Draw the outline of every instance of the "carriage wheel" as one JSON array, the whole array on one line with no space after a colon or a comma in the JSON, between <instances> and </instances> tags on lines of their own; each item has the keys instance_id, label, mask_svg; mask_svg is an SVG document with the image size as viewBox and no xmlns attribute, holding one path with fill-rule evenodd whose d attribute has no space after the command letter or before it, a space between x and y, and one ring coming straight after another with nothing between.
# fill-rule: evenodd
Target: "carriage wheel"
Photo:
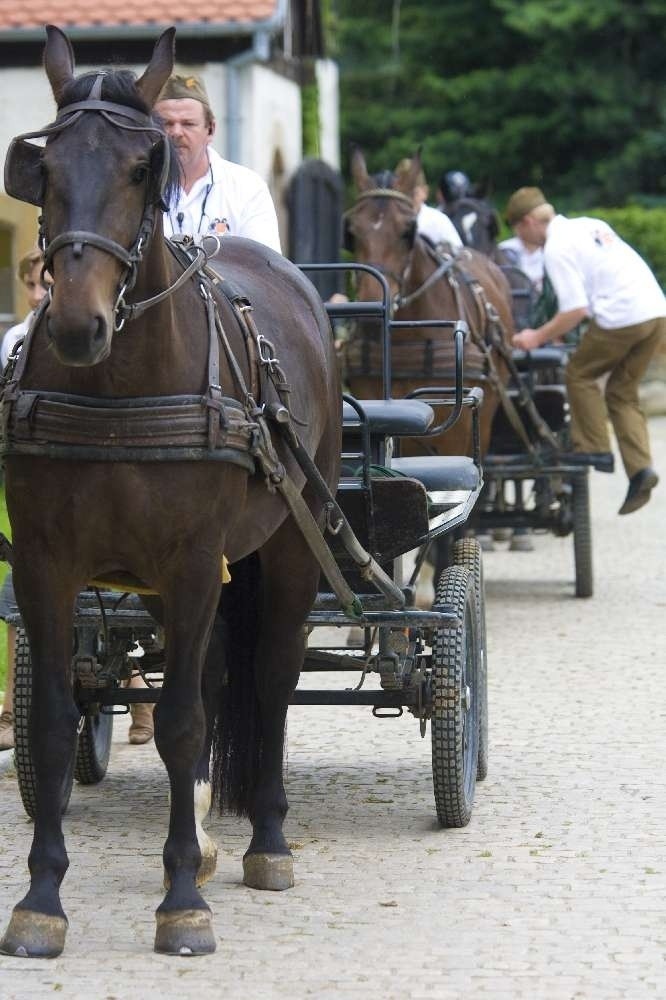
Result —
<instances>
[{"instance_id":1,"label":"carriage wheel","mask_svg":"<svg viewBox=\"0 0 666 1000\"><path fill-rule=\"evenodd\" d=\"M576 597L584 598L592 596L593 590L592 546L589 493L589 478L587 469L583 475L575 476L572 481L572 509L575 576L575 591Z\"/></svg>"},{"instance_id":2,"label":"carriage wheel","mask_svg":"<svg viewBox=\"0 0 666 1000\"><path fill-rule=\"evenodd\" d=\"M32 697L32 664L28 640L23 626L18 626L15 653L15 763L19 788L24 808L30 817L34 818L36 803L36 783L30 748L29 720ZM63 782L62 793L62 814L66 812L70 800L74 777L83 784L98 783L106 773L110 754L113 722L113 716L98 714L86 715L78 738L75 759Z\"/></svg>"},{"instance_id":3,"label":"carriage wheel","mask_svg":"<svg viewBox=\"0 0 666 1000\"><path fill-rule=\"evenodd\" d=\"M29 730L29 723L32 699L32 662L27 636L22 626L17 626L15 649L15 678L14 699L15 721L15 746L14 757L19 790L25 811L31 819L35 819L36 805L36 777L32 760ZM63 781L61 792L62 814L66 812L70 800L74 776L74 760Z\"/></svg>"},{"instance_id":4,"label":"carriage wheel","mask_svg":"<svg viewBox=\"0 0 666 1000\"><path fill-rule=\"evenodd\" d=\"M478 681L479 741L477 771L477 781L485 780L488 770L488 681L485 590L481 546L476 538L464 538L456 541L453 547L453 564L467 567L473 577L477 612L477 633L479 645L479 658Z\"/></svg>"},{"instance_id":5,"label":"carriage wheel","mask_svg":"<svg viewBox=\"0 0 666 1000\"><path fill-rule=\"evenodd\" d=\"M78 737L74 775L77 781L82 784L95 784L103 779L107 771L110 756L113 728L113 715L109 713L103 713L98 710L95 714L86 714L81 732Z\"/></svg>"},{"instance_id":6,"label":"carriage wheel","mask_svg":"<svg viewBox=\"0 0 666 1000\"><path fill-rule=\"evenodd\" d=\"M479 704L478 675L479 659L476 600L473 576L466 567L452 565L443 572L438 584L435 611L440 604L453 608L461 622L459 627L443 627L433 630L432 655L432 715L431 724L433 781L436 807L440 824L445 827L463 827L470 821L473 804L478 760L479 726L478 708Z\"/></svg>"}]
</instances>

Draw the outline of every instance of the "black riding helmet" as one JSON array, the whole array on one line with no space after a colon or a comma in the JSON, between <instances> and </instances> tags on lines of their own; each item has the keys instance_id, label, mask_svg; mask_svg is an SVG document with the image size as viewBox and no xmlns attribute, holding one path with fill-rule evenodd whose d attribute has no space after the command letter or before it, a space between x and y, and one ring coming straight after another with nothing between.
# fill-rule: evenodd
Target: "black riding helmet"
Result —
<instances>
[{"instance_id":1,"label":"black riding helmet","mask_svg":"<svg viewBox=\"0 0 666 1000\"><path fill-rule=\"evenodd\" d=\"M439 180L439 188L446 202L450 203L464 197L470 197L472 194L472 184L466 174L458 170L451 170L442 174Z\"/></svg>"}]
</instances>

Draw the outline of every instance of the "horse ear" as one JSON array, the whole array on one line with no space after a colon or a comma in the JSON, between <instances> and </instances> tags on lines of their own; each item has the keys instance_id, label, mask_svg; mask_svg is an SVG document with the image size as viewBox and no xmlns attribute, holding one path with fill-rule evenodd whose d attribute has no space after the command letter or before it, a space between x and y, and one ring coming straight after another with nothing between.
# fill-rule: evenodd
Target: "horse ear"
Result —
<instances>
[{"instance_id":1,"label":"horse ear","mask_svg":"<svg viewBox=\"0 0 666 1000\"><path fill-rule=\"evenodd\" d=\"M409 169L404 171L400 170L396 170L395 174L396 178L393 187L402 193L411 197L417 184L422 169L421 152L421 147L419 147L409 162Z\"/></svg>"},{"instance_id":2,"label":"horse ear","mask_svg":"<svg viewBox=\"0 0 666 1000\"><path fill-rule=\"evenodd\" d=\"M162 89L173 71L175 55L175 37L176 31L175 27L170 27L164 31L156 42L150 62L144 73L136 82L136 87L150 109L155 104Z\"/></svg>"},{"instance_id":3,"label":"horse ear","mask_svg":"<svg viewBox=\"0 0 666 1000\"><path fill-rule=\"evenodd\" d=\"M45 71L49 80L56 103L59 104L63 92L67 84L73 79L74 61L73 49L69 40L62 30L56 26L48 24L46 28L47 36L43 59Z\"/></svg>"},{"instance_id":4,"label":"horse ear","mask_svg":"<svg viewBox=\"0 0 666 1000\"><path fill-rule=\"evenodd\" d=\"M352 152L351 165L352 176L358 191L362 192L370 189L374 186L368 173L365 158L359 147L354 147Z\"/></svg>"}]
</instances>

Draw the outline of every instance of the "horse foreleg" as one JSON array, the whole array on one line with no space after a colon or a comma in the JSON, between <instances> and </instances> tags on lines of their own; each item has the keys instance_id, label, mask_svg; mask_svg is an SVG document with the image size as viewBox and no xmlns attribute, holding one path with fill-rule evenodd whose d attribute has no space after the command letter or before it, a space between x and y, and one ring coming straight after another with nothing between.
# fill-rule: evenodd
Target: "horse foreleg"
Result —
<instances>
[{"instance_id":1,"label":"horse foreleg","mask_svg":"<svg viewBox=\"0 0 666 1000\"><path fill-rule=\"evenodd\" d=\"M201 954L213 952L216 946L211 912L196 886L202 856L196 833L195 812L195 779L205 746L205 718L201 686L203 658L207 647L219 594L219 584L212 576L208 590L203 592L200 575L190 577L180 574L178 588L165 599L166 641L167 658L163 685L155 711L155 743L168 772L170 787L170 814L169 829L163 852L167 892L156 913L155 951L171 954Z\"/></svg>"},{"instance_id":2,"label":"horse foreleg","mask_svg":"<svg viewBox=\"0 0 666 1000\"><path fill-rule=\"evenodd\" d=\"M202 686L203 701L206 720L206 733L204 745L196 770L194 793L194 802L196 833L201 853L201 862L197 876L196 884L200 887L214 875L216 869L218 849L216 844L203 827L203 823L210 811L212 801L210 775L210 765L211 749L218 706L220 689L223 682L224 654L226 624L219 611L216 615L204 663Z\"/></svg>"},{"instance_id":3,"label":"horse foreleg","mask_svg":"<svg viewBox=\"0 0 666 1000\"><path fill-rule=\"evenodd\" d=\"M68 922L60 900L59 888L69 865L62 829L63 789L73 766L79 713L73 699L70 676L72 633L73 596L69 599L62 584L49 586L47 567L39 567L39 579L30 579L30 596L18 565L14 579L30 645L33 674L32 699L29 727L31 752L35 778L36 809L33 839L28 862L31 879L29 893L16 905L0 946L1 952L22 957L57 957L63 950Z\"/></svg>"}]
</instances>

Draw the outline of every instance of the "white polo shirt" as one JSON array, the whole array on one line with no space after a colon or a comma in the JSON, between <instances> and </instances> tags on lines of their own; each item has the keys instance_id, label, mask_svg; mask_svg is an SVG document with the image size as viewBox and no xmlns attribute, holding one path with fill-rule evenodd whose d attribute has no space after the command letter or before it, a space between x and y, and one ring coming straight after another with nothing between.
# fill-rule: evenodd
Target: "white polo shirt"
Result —
<instances>
[{"instance_id":1,"label":"white polo shirt","mask_svg":"<svg viewBox=\"0 0 666 1000\"><path fill-rule=\"evenodd\" d=\"M544 271L544 252L542 246L531 249L525 245L519 237L515 236L500 242L497 248L509 251L515 258L517 267L525 273L538 291L542 290Z\"/></svg>"},{"instance_id":2,"label":"white polo shirt","mask_svg":"<svg viewBox=\"0 0 666 1000\"><path fill-rule=\"evenodd\" d=\"M556 292L559 310L563 312L585 307L600 327L608 329L617 329L666 315L666 299L653 273L638 253L619 237L609 225L601 220L586 217L570 219L557 215L548 225L544 250L545 268Z\"/></svg>"},{"instance_id":3,"label":"white polo shirt","mask_svg":"<svg viewBox=\"0 0 666 1000\"><path fill-rule=\"evenodd\" d=\"M165 236L184 234L192 236L197 241L209 233L228 234L256 240L281 253L276 211L267 185L259 175L247 167L225 160L209 145L208 150L210 170L196 181L189 192L179 189L177 200L171 204L163 219Z\"/></svg>"},{"instance_id":4,"label":"white polo shirt","mask_svg":"<svg viewBox=\"0 0 666 1000\"><path fill-rule=\"evenodd\" d=\"M463 243L453 223L447 215L424 203L421 207L417 216L417 230L419 234L425 236L435 245L442 243L448 243L455 250L462 248Z\"/></svg>"}]
</instances>

